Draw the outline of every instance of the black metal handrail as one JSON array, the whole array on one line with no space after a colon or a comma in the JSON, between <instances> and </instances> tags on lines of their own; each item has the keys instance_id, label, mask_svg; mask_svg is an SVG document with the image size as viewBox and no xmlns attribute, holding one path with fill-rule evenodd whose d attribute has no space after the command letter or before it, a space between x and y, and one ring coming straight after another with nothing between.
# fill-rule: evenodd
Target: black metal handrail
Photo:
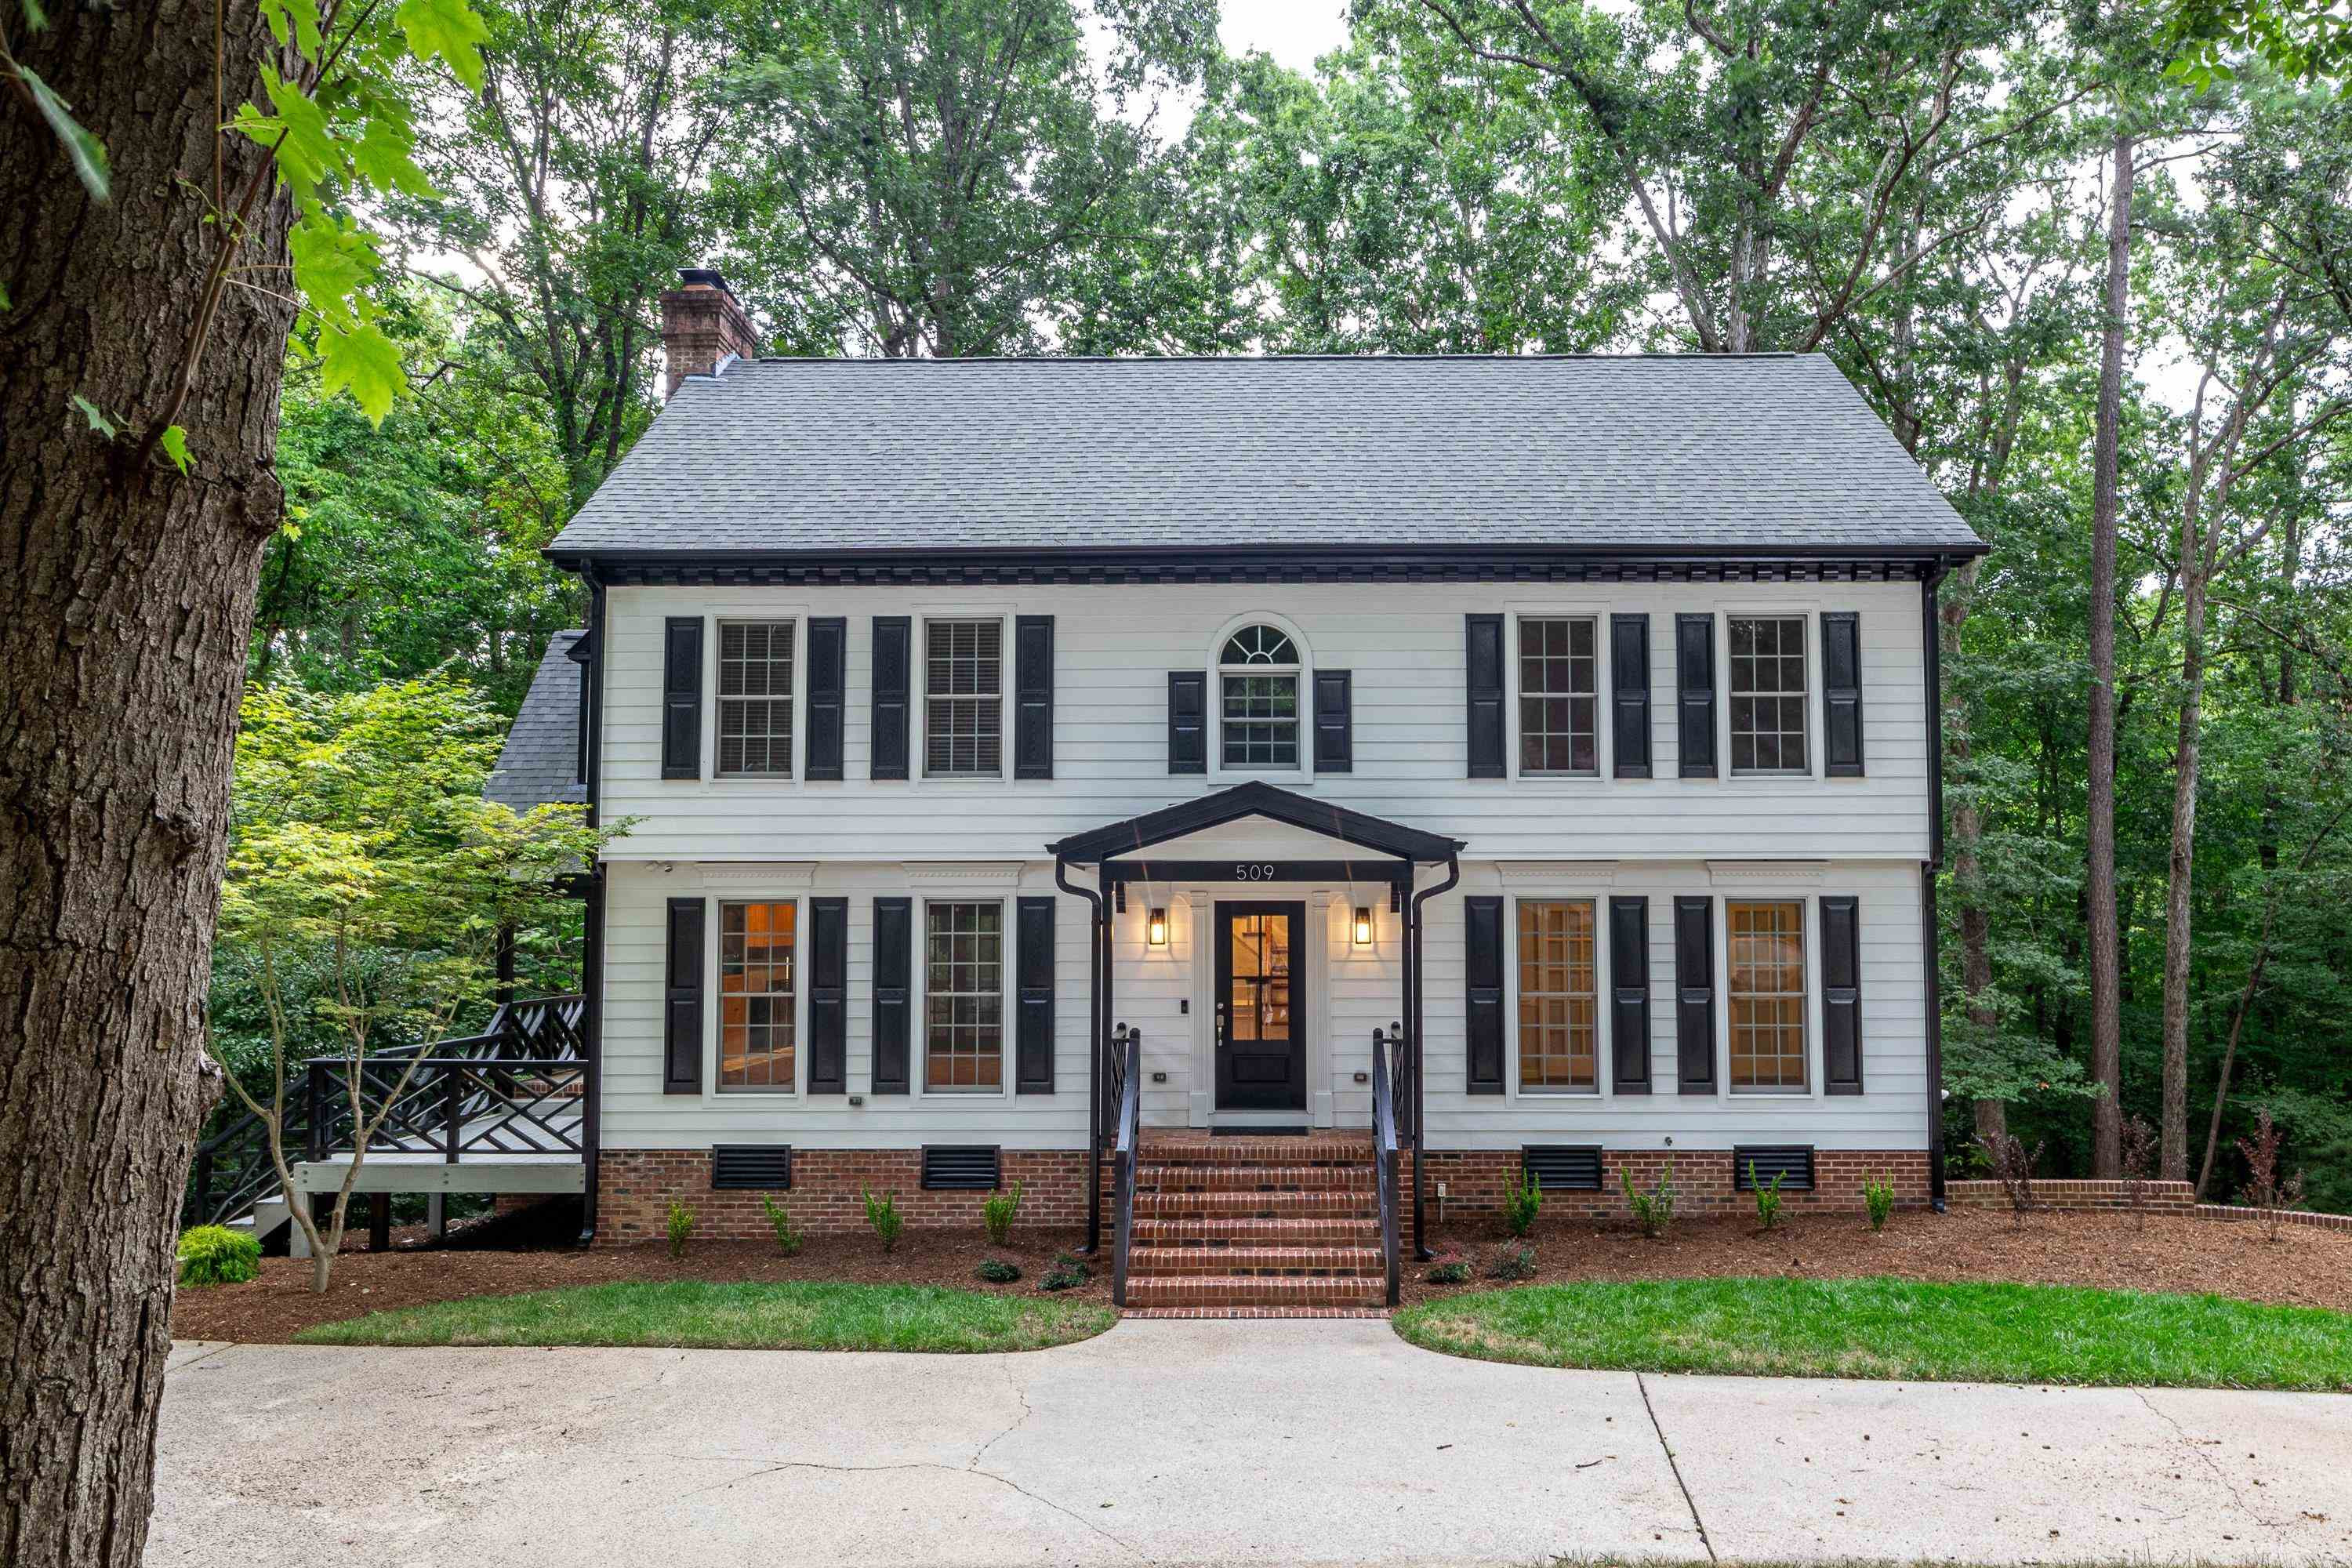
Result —
<instances>
[{"instance_id":1,"label":"black metal handrail","mask_svg":"<svg viewBox=\"0 0 2352 1568\"><path fill-rule=\"evenodd\" d=\"M1396 1113L1398 1084L1393 1075L1402 1062L1401 1050L1392 1064L1389 1039L1376 1027L1372 1033L1371 1084L1376 1184L1385 1274L1386 1304L1394 1308L1401 1300L1401 1262L1399 1244L1398 1191L1399 1136Z\"/></svg>"},{"instance_id":2,"label":"black metal handrail","mask_svg":"<svg viewBox=\"0 0 2352 1568\"><path fill-rule=\"evenodd\" d=\"M1132 1236L1137 1157L1139 1142L1140 1031L1122 1028L1124 1051L1117 1053L1117 1112L1115 1143L1116 1173L1115 1229L1112 1285L1114 1305L1125 1307Z\"/></svg>"}]
</instances>

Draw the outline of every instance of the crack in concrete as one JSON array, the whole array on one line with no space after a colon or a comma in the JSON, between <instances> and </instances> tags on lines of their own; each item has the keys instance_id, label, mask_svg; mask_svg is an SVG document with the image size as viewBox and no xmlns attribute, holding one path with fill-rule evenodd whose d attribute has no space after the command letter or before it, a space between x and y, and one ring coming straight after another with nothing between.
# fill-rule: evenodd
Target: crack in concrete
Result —
<instances>
[{"instance_id":1,"label":"crack in concrete","mask_svg":"<svg viewBox=\"0 0 2352 1568\"><path fill-rule=\"evenodd\" d=\"M221 1343L214 1349L189 1361L167 1368L167 1376L173 1375L211 1361L242 1346L237 1342Z\"/></svg>"},{"instance_id":2,"label":"crack in concrete","mask_svg":"<svg viewBox=\"0 0 2352 1568\"><path fill-rule=\"evenodd\" d=\"M915 1470L936 1470L950 1475L968 1475L995 1482L1078 1523L1121 1550L1148 1563L1152 1561L1145 1552L1066 1506L1032 1491L1007 1476L969 1465L960 1468L931 1461L874 1465L844 1465L808 1461L781 1461L751 1472L677 1495L681 1499L753 1481L766 1476L790 1470L813 1470L843 1474L885 1473Z\"/></svg>"},{"instance_id":3,"label":"crack in concrete","mask_svg":"<svg viewBox=\"0 0 2352 1568\"><path fill-rule=\"evenodd\" d=\"M1637 1372L1635 1375L1637 1387L1671 1471L1684 1498L1701 1543L1711 1564L1719 1561L1690 1489L1680 1469L1677 1458L1664 1433L1648 1390L1644 1374Z\"/></svg>"},{"instance_id":4,"label":"crack in concrete","mask_svg":"<svg viewBox=\"0 0 2352 1568\"><path fill-rule=\"evenodd\" d=\"M2179 1420L2157 1405L2147 1390L2134 1389L2133 1393L2145 1408L2173 1429L2179 1440L2209 1470L2229 1493L2241 1512L2258 1525L2276 1532L2284 1533L2292 1528L2291 1522L2267 1518L2250 1504L2242 1489L2205 1449L2215 1444L2194 1439Z\"/></svg>"},{"instance_id":5,"label":"crack in concrete","mask_svg":"<svg viewBox=\"0 0 2352 1568\"><path fill-rule=\"evenodd\" d=\"M1032 1417L1034 1411L1021 1385L1008 1366L1006 1370L1007 1387L1021 1405L1022 1415L1009 1426L988 1439L976 1450L966 1468L977 1469L984 1455L998 1443L1016 1431Z\"/></svg>"}]
</instances>

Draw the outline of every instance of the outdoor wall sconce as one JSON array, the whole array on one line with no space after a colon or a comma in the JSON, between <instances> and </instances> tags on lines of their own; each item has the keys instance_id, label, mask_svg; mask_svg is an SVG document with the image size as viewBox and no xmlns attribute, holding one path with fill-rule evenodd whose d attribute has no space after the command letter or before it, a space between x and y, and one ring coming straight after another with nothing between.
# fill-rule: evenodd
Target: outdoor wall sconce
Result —
<instances>
[{"instance_id":1,"label":"outdoor wall sconce","mask_svg":"<svg viewBox=\"0 0 2352 1568\"><path fill-rule=\"evenodd\" d=\"M1363 947L1371 945L1374 939L1373 918L1370 905L1357 905L1353 913L1353 942L1356 946Z\"/></svg>"},{"instance_id":2,"label":"outdoor wall sconce","mask_svg":"<svg viewBox=\"0 0 2352 1568\"><path fill-rule=\"evenodd\" d=\"M1148 944L1153 947L1166 947L1169 941L1168 910L1163 907L1151 907L1148 914L1147 935Z\"/></svg>"}]
</instances>

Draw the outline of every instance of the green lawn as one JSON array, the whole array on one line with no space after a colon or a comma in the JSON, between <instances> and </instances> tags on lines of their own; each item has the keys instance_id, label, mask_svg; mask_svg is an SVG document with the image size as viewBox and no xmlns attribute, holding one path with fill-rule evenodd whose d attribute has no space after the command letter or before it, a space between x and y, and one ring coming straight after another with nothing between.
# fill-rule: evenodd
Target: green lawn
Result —
<instances>
[{"instance_id":1,"label":"green lawn","mask_svg":"<svg viewBox=\"0 0 2352 1568\"><path fill-rule=\"evenodd\" d=\"M436 1303L315 1326L295 1335L298 1343L443 1346L632 1346L973 1352L1034 1350L1091 1337L1111 1326L1116 1314L1102 1305L929 1287L835 1284L674 1281L615 1283Z\"/></svg>"},{"instance_id":2,"label":"green lawn","mask_svg":"<svg viewBox=\"0 0 2352 1568\"><path fill-rule=\"evenodd\" d=\"M2352 1314L2217 1298L2017 1284L1929 1284L1882 1279L1819 1281L1771 1279L1709 1279L1644 1282L1595 1282L1485 1291L1419 1304L1396 1315L1395 1331L1414 1345L1466 1357L1541 1365L1680 1373L2088 1384L2203 1386L2352 1391Z\"/></svg>"}]
</instances>

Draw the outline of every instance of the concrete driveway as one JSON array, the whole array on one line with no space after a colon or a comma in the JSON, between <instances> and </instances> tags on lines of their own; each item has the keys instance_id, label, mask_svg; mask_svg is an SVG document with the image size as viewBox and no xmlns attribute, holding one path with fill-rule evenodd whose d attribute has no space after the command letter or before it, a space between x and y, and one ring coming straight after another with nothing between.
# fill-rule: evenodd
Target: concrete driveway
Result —
<instances>
[{"instance_id":1,"label":"concrete driveway","mask_svg":"<svg viewBox=\"0 0 2352 1568\"><path fill-rule=\"evenodd\" d=\"M1928 1558L1997 1563L2089 1560L2352 1563L2352 1397L1641 1376L1487 1365L1416 1351L1379 1321L1129 1321L1093 1342L1033 1354L979 1357L616 1350L378 1350L185 1344L176 1352L163 1406L152 1564L715 1564L1538 1563L1561 1554L1733 1559Z\"/></svg>"}]
</instances>

